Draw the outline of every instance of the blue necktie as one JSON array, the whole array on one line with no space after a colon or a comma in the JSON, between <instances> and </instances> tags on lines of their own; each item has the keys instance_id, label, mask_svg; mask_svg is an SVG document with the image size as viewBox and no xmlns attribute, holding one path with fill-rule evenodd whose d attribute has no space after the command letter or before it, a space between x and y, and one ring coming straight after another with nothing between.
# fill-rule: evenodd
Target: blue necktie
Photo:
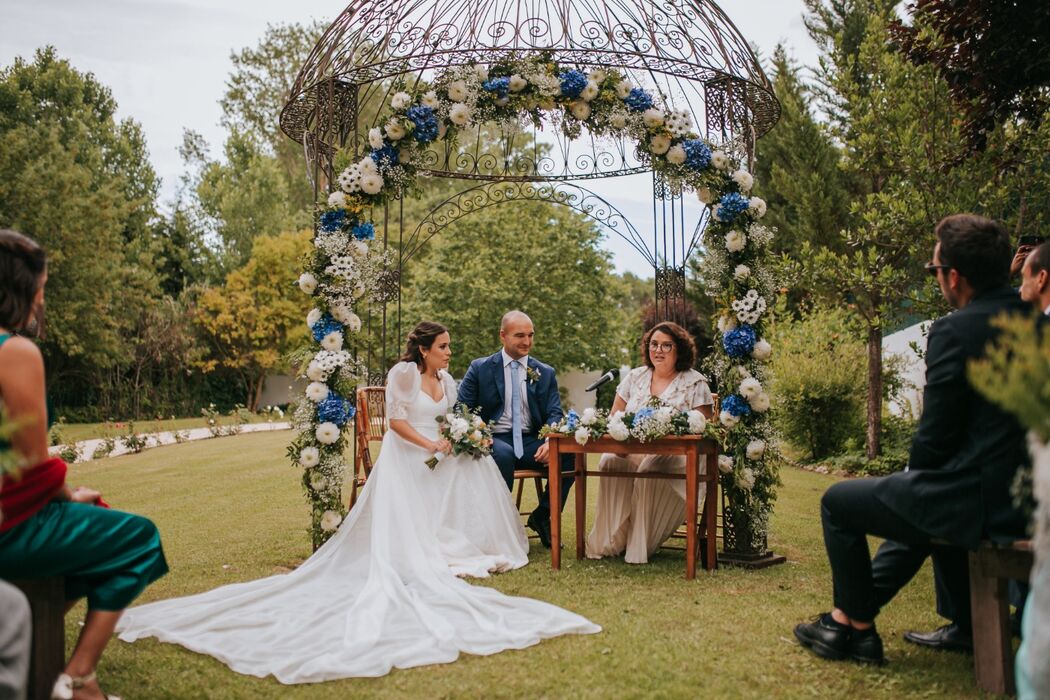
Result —
<instances>
[{"instance_id":1,"label":"blue necktie","mask_svg":"<svg viewBox=\"0 0 1050 700\"><path fill-rule=\"evenodd\" d=\"M511 406L512 434L513 448L515 457L521 459L523 452L521 414L521 404L519 370L521 366L517 360L512 360L511 365Z\"/></svg>"}]
</instances>

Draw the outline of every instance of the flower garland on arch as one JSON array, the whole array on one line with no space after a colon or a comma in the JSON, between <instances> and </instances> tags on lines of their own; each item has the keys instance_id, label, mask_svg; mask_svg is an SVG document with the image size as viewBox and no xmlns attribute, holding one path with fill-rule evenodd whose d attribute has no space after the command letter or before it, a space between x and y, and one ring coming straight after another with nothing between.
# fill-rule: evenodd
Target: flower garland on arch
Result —
<instances>
[{"instance_id":1,"label":"flower garland on arch","mask_svg":"<svg viewBox=\"0 0 1050 700\"><path fill-rule=\"evenodd\" d=\"M299 354L301 376L311 380L294 416L299 435L289 448L289 457L303 469L303 484L313 509L313 539L317 546L333 533L345 513L340 497L347 435L354 409L348 400L360 371L354 359L343 347L347 336L361 329L355 306L374 295L387 261L375 240L371 209L412 192L430 146L440 140L454 144L463 131L491 121L511 125L551 123L572 139L586 128L595 136L634 140L639 158L659 173L674 191L693 192L713 211L704 235L708 257L718 271L711 290L726 310L718 325L723 334L712 366L724 393L720 423L727 429L722 463L722 482L731 497L747 502L758 523L766 523L776 481L768 417L769 397L762 386L763 364L771 354L769 344L762 339L763 321L774 285L764 258L773 232L759 224L767 204L750 194L754 181L731 148L723 149L697 135L689 111L670 109L657 97L616 70L562 66L542 53L487 64L450 67L427 82L395 85L388 108L367 135L369 152L354 162L347 158L326 201L318 206L315 246L298 286L317 303L307 320L315 342Z\"/></svg>"}]
</instances>

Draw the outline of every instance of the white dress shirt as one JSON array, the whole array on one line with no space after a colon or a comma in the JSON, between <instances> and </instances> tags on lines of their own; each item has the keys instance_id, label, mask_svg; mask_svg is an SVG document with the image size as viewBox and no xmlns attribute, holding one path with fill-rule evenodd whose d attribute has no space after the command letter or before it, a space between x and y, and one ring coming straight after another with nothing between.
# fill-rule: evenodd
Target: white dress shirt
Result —
<instances>
[{"instance_id":1,"label":"white dress shirt","mask_svg":"<svg viewBox=\"0 0 1050 700\"><path fill-rule=\"evenodd\" d=\"M512 429L511 401L512 393L510 364L513 360L504 349L501 353L503 363L504 379L504 410L502 414L491 426L493 433L510 433ZM526 355L518 360L521 366L518 371L520 386L521 412L521 427L523 435L531 433L531 418L529 410L527 391L527 366L528 356Z\"/></svg>"}]
</instances>

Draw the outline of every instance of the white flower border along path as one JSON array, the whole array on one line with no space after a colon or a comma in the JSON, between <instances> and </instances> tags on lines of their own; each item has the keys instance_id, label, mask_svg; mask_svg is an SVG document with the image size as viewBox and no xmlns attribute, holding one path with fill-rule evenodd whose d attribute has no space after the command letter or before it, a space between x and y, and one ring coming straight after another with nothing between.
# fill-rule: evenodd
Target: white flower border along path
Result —
<instances>
[{"instance_id":1,"label":"white flower border along path","mask_svg":"<svg viewBox=\"0 0 1050 700\"><path fill-rule=\"evenodd\" d=\"M391 200L412 194L429 145L443 139L455 143L461 131L486 122L552 124L574 139L586 127L594 136L633 140L638 154L676 191L695 192L700 201L712 207L712 217L703 234L713 294L722 310L718 325L722 334L711 367L724 394L721 424L727 429L720 477L728 496L763 541L777 482L776 457L768 414L770 399L763 386L771 346L761 336L775 283L766 258L773 231L759 223L767 208L763 200L751 195L753 176L743 168L738 146L713 144L695 133L690 113L659 104L654 96L615 70L563 66L541 55L482 65L456 66L439 73L432 81L397 85L386 113L368 133L369 154L354 163L347 153L340 154L338 186L318 208L314 249L297 285L316 303L306 320L315 342L298 353L300 375L311 381L291 420L299 433L288 449L289 459L302 470L302 484L312 508L311 531L315 548L331 537L345 513L341 493L349 428L354 411L350 398L362 374L360 365L343 344L362 327L354 306L373 298L389 261L376 239L370 212Z\"/></svg>"}]
</instances>

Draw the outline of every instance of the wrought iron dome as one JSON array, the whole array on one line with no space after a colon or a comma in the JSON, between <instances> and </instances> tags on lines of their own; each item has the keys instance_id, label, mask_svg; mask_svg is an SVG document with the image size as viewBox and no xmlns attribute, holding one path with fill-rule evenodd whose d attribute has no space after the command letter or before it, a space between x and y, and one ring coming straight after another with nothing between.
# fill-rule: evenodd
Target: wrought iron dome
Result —
<instances>
[{"instance_id":1,"label":"wrought iron dome","mask_svg":"<svg viewBox=\"0 0 1050 700\"><path fill-rule=\"evenodd\" d=\"M699 129L715 139L741 135L749 146L779 119L779 104L754 54L733 23L712 0L660 1L632 0L354 0L326 30L297 77L279 123L287 135L304 146L308 160L330 177L334 152L347 145L356 146L388 100L395 81L427 79L445 67L469 64L490 64L509 57L546 52L560 63L585 67L604 66L623 70L634 82L658 93L666 105L691 111ZM478 180L525 181L586 179L648 171L629 144L601 144L585 137L574 144L553 130L533 137L534 154L511 158L480 152L434 152L427 174ZM512 150L514 134L504 134L505 152Z\"/></svg>"}]
</instances>

